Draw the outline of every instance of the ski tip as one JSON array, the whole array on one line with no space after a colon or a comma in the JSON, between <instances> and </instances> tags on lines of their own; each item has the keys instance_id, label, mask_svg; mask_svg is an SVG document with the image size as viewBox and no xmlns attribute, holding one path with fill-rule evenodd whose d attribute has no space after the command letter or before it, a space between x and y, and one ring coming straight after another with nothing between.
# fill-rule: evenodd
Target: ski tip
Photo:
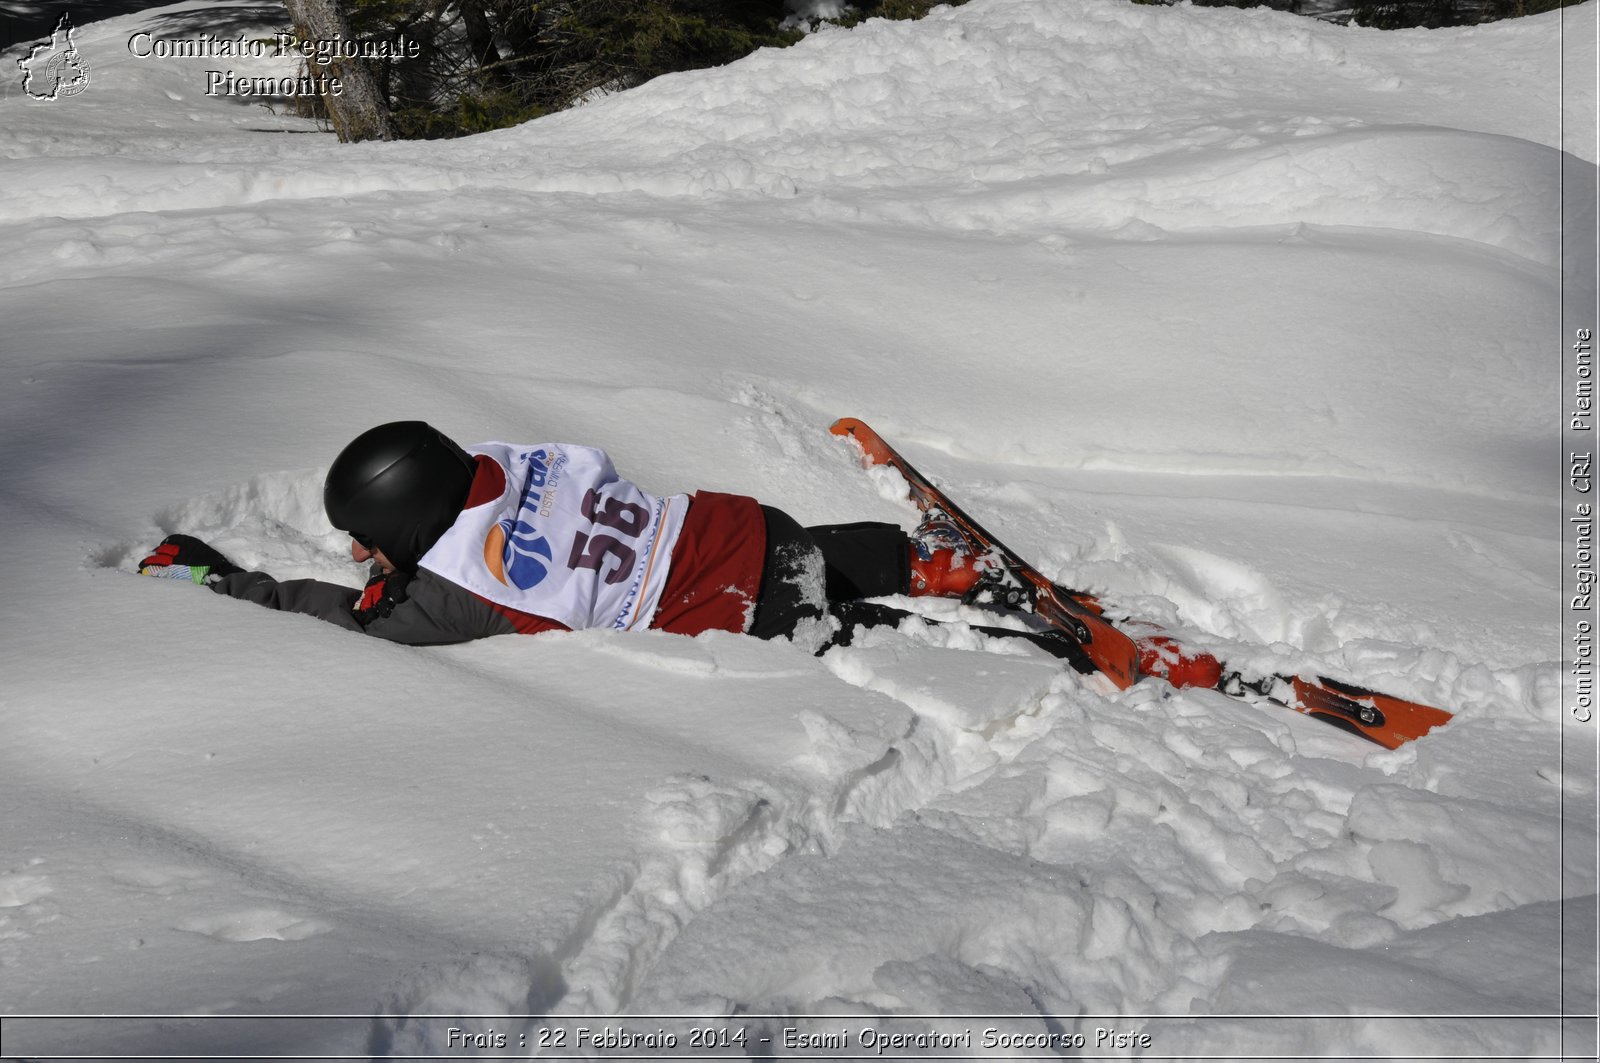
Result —
<instances>
[{"instance_id":1,"label":"ski tip","mask_svg":"<svg viewBox=\"0 0 1600 1063\"><path fill-rule=\"evenodd\" d=\"M865 423L854 417L844 417L833 422L829 429L832 434L839 436L855 436L858 430L866 428Z\"/></svg>"},{"instance_id":2,"label":"ski tip","mask_svg":"<svg viewBox=\"0 0 1600 1063\"><path fill-rule=\"evenodd\" d=\"M833 435L853 440L861 450L863 465L900 464L903 472L910 470L897 453L872 429L861 420L854 418L842 418L835 421L829 429Z\"/></svg>"}]
</instances>

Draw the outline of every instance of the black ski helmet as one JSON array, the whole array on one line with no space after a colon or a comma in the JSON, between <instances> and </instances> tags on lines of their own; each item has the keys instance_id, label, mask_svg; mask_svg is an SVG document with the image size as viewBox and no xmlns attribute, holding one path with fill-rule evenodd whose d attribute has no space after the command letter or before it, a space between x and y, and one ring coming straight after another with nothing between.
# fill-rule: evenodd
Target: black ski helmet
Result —
<instances>
[{"instance_id":1,"label":"black ski helmet","mask_svg":"<svg viewBox=\"0 0 1600 1063\"><path fill-rule=\"evenodd\" d=\"M414 572L421 557L455 521L467 499L476 469L475 460L441 432L421 420L386 423L364 432L343 449L331 466L324 484L324 507L331 525L379 549L399 570Z\"/></svg>"}]
</instances>

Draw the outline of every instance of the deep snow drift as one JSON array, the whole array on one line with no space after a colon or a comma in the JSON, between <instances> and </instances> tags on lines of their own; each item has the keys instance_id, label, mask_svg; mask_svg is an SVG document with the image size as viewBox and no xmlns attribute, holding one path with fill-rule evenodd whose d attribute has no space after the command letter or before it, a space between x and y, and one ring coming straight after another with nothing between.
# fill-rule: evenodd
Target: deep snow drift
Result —
<instances>
[{"instance_id":1,"label":"deep snow drift","mask_svg":"<svg viewBox=\"0 0 1600 1063\"><path fill-rule=\"evenodd\" d=\"M1469 30L1380 34L1259 11L1145 7L1114 0L981 0L916 23L869 23L465 142L341 147L303 122L203 92L207 67L288 73L287 65L132 57L129 36L266 33L280 16L268 6L196 0L80 29L93 85L72 99L0 101L0 526L5 527L0 766L0 1013L152 1017L5 1025L6 1053L446 1054L447 1015L852 1013L851 1029L961 1031L964 1022L904 1016L1008 1014L1019 1032L1141 1031L1158 1056L1556 1054L1565 1012L1594 1010L1594 778L1561 758L1558 449L1554 394L1561 227L1593 225L1593 85L1558 85L1560 58L1594 69L1595 5ZM810 523L915 518L890 478L865 476L825 426L845 413L865 418L1044 570L1241 663L1323 672L1452 709L1450 727L1390 753L1288 712L1150 681L1124 692L958 626L883 632L822 658L742 638L576 633L415 651L127 573L163 532L189 530L273 574L359 581L319 508L321 469L356 431L383 420L423 416L461 440L558 438L600 445L649 489L745 491ZM839 1024L733 1018L758 1034ZM537 1039L537 1020L463 1023ZM386 1016L342 1021L237 1018L296 1013Z\"/></svg>"}]
</instances>

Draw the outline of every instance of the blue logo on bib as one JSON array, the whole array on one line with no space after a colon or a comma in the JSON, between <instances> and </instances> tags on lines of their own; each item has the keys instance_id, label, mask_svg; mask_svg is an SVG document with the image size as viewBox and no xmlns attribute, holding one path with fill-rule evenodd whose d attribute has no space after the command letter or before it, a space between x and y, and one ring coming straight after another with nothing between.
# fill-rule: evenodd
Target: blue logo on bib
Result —
<instances>
[{"instance_id":1,"label":"blue logo on bib","mask_svg":"<svg viewBox=\"0 0 1600 1063\"><path fill-rule=\"evenodd\" d=\"M522 520L501 519L490 531L485 543L485 560L492 575L503 584L512 585L524 590L534 587L548 575L548 562L553 560L553 552L547 540L535 527Z\"/></svg>"}]
</instances>

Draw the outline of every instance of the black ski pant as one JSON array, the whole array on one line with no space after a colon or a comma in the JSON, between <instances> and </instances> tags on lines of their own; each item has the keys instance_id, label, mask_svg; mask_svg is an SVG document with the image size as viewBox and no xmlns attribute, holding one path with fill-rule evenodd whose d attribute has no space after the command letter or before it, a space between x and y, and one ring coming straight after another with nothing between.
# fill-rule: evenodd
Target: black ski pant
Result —
<instances>
[{"instance_id":1,"label":"black ski pant","mask_svg":"<svg viewBox=\"0 0 1600 1063\"><path fill-rule=\"evenodd\" d=\"M782 510L762 505L767 535L762 581L750 634L765 639L791 636L801 622L830 615L839 621L839 629L822 649L851 644L856 630L882 625L896 626L914 613L861 599L908 593L910 582L910 537L898 526L878 521L804 528ZM1061 633L974 626L975 630L990 636L1026 639L1085 673L1095 670L1077 643Z\"/></svg>"}]
</instances>

